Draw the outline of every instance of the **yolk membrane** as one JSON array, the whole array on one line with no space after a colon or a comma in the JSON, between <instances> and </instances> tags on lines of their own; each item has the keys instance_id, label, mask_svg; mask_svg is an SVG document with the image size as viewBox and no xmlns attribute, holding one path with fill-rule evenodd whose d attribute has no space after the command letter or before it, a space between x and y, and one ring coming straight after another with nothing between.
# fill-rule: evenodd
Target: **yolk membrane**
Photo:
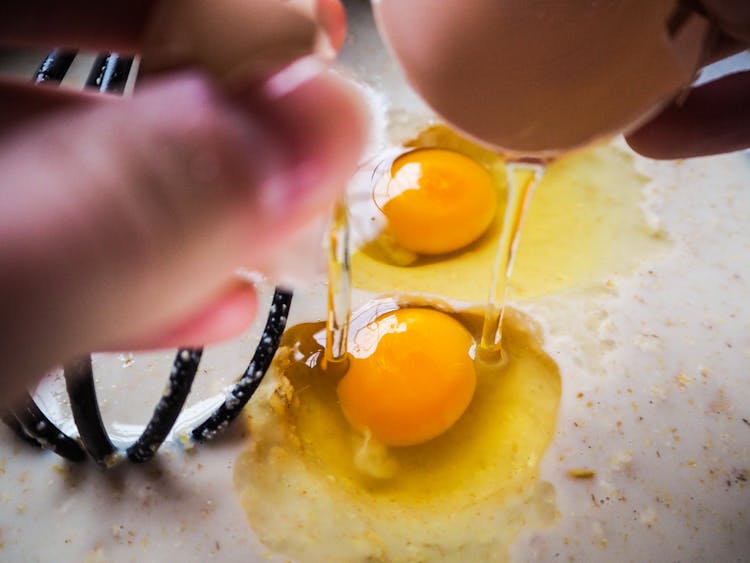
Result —
<instances>
[{"instance_id":1,"label":"yolk membrane","mask_svg":"<svg viewBox=\"0 0 750 563\"><path fill-rule=\"evenodd\" d=\"M415 253L425 255L438 255L452 252L468 245L478 239L487 229L492 222L496 212L498 192L491 174L481 165L466 155L451 150L432 148L412 150L398 157L391 167L385 203L381 207L388 221L387 232L400 247Z\"/></svg>"},{"instance_id":2,"label":"yolk membrane","mask_svg":"<svg viewBox=\"0 0 750 563\"><path fill-rule=\"evenodd\" d=\"M456 319L435 310L416 308L406 308L387 313L368 324L356 336L348 371L338 384L337 391L343 413L353 427L370 434L379 442L388 446L408 446L425 442L445 432L461 417L471 401L476 383L475 363L469 354L474 343L471 335Z\"/></svg>"}]
</instances>

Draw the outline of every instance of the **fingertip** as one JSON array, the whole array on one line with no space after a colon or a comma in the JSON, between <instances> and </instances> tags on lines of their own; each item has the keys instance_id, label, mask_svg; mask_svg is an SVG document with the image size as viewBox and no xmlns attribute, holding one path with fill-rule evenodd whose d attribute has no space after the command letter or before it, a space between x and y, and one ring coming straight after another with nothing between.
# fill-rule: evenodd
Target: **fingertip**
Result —
<instances>
[{"instance_id":1,"label":"fingertip","mask_svg":"<svg viewBox=\"0 0 750 563\"><path fill-rule=\"evenodd\" d=\"M367 132L367 112L359 93L350 82L334 72L329 71L318 75L278 100L282 128L302 167L317 169L320 177L318 183L336 185L340 191L354 171L363 151Z\"/></svg>"},{"instance_id":2,"label":"fingertip","mask_svg":"<svg viewBox=\"0 0 750 563\"><path fill-rule=\"evenodd\" d=\"M317 0L316 6L317 18L320 24L325 31L330 41L332 46L337 52L341 50L345 39L347 30L345 9L339 0Z\"/></svg>"},{"instance_id":3,"label":"fingertip","mask_svg":"<svg viewBox=\"0 0 750 563\"><path fill-rule=\"evenodd\" d=\"M337 190L341 190L354 171L363 151L367 132L367 113L361 97L350 82L332 72L327 72L310 81L281 102L290 108L289 126L288 130L299 153L321 168L321 183L339 186ZM299 107L299 113L293 116L292 106Z\"/></svg>"},{"instance_id":4,"label":"fingertip","mask_svg":"<svg viewBox=\"0 0 750 563\"><path fill-rule=\"evenodd\" d=\"M330 70L325 70L314 60L301 60L269 79L261 89L254 85L234 93L235 103L261 121L283 154L283 165L279 175L290 188L283 201L285 223L298 224L330 205L343 189L356 169L365 144L368 120L366 109L358 92L350 82ZM278 216L274 210L268 209L268 216ZM274 198L274 205L279 206L278 198Z\"/></svg>"},{"instance_id":5,"label":"fingertip","mask_svg":"<svg viewBox=\"0 0 750 563\"><path fill-rule=\"evenodd\" d=\"M675 147L674 143L670 141L667 134L669 132L660 127L658 123L651 122L632 133L625 136L625 140L631 149L642 156L657 160L668 160L671 158L678 158L672 156Z\"/></svg>"},{"instance_id":6,"label":"fingertip","mask_svg":"<svg viewBox=\"0 0 750 563\"><path fill-rule=\"evenodd\" d=\"M750 91L750 70L728 75L716 80L693 88L685 100L680 103L672 103L658 115L635 131L626 136L626 140L632 149L644 156L656 159L672 159L705 156L744 149L750 146L750 106L747 102Z\"/></svg>"}]
</instances>

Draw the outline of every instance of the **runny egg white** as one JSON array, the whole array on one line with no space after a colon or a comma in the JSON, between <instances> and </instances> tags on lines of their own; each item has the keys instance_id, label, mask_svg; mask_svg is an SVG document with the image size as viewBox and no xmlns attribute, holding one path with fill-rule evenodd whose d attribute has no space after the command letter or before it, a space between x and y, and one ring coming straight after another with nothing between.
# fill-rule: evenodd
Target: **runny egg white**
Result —
<instances>
[{"instance_id":1,"label":"runny egg white","mask_svg":"<svg viewBox=\"0 0 750 563\"><path fill-rule=\"evenodd\" d=\"M281 354L242 422L217 444L186 450L172 443L147 467L122 467L109 474L65 464L54 456L27 449L4 430L0 447L0 556L8 560L128 561L137 559L354 561L483 560L742 560L749 549L750 389L746 384L750 277L750 163L744 153L679 163L650 163L616 143L559 160L539 188L524 231L512 289L507 338L511 359L505 372L492 371L463 369L446 394L421 382L438 400L420 402L421 418L397 404L385 421L365 410L396 391L402 401L410 385L398 369L379 387L391 365L360 364L354 371L328 380L316 369L325 304L325 288L313 287L296 293ZM352 259L355 286L352 340L360 336L361 362L373 357L365 328L395 337L425 338L407 330L410 322L424 327L441 354L462 359L476 338L477 306L484 298L505 189L502 160L436 124L382 61L365 10L353 13L349 68L368 62L366 77L381 103L373 109L382 128L367 169L351 188L353 219L378 225ZM389 246L376 245L388 221L372 175L380 163L416 151L445 151L465 157L490 175L497 196L495 213L483 232L455 238L462 246L432 254L391 234ZM169 372L170 353L95 356L95 367L106 425L122 436L147 419ZM207 351L190 405L213 404L249 358L263 318L245 336ZM417 362L389 344L383 351L412 368ZM462 220L451 218L444 227L459 226Z\"/></svg>"}]
</instances>

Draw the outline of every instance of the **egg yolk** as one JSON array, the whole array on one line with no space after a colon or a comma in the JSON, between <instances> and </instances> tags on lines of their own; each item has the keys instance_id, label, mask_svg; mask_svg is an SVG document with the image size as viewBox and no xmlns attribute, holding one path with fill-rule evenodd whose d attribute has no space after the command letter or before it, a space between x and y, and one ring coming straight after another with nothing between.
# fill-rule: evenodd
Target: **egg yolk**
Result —
<instances>
[{"instance_id":1,"label":"egg yolk","mask_svg":"<svg viewBox=\"0 0 750 563\"><path fill-rule=\"evenodd\" d=\"M429 255L445 254L459 249L478 239L491 223L497 209L497 192L492 177L486 169L469 157L451 150L427 148L412 151L398 157L392 165L386 194L387 200L381 208L388 221L388 232L401 247L418 254Z\"/></svg>"},{"instance_id":2,"label":"egg yolk","mask_svg":"<svg viewBox=\"0 0 750 563\"><path fill-rule=\"evenodd\" d=\"M344 416L353 427L369 433L377 440L386 446L407 446L425 442L445 432L461 417L471 401L476 384L475 366L470 354L473 343L472 336L460 323L448 315L431 309L405 308L384 314L361 329L355 337L349 369L338 385L337 392Z\"/></svg>"}]
</instances>

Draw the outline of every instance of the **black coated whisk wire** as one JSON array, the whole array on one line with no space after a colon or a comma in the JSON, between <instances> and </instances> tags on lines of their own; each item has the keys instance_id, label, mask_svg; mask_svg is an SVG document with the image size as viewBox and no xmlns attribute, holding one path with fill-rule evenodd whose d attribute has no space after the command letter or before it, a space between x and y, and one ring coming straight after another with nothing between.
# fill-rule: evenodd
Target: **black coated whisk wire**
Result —
<instances>
[{"instance_id":1,"label":"black coated whisk wire","mask_svg":"<svg viewBox=\"0 0 750 563\"><path fill-rule=\"evenodd\" d=\"M113 445L102 420L97 398L90 354L64 365L63 373L74 421L79 433L79 438L72 438L60 430L42 411L29 393L25 393L19 403L8 405L7 411L0 415L0 419L24 441L51 451L73 462L81 462L89 457L103 469L111 467L125 457L136 464L146 462L154 456L171 431L187 399L202 356L202 348L177 350L166 389L156 406L150 420L137 440L122 453ZM264 329L252 358L243 374L227 393L227 397L209 417L190 432L190 438L196 442L206 442L221 433L240 413L259 385L270 365L285 329L293 292L276 287ZM112 53L97 55L85 84L85 89L94 89L104 93L123 94L134 62L133 57ZM32 78L33 82L59 84L64 78L77 55L75 50L54 49L45 57Z\"/></svg>"},{"instance_id":2,"label":"black coated whisk wire","mask_svg":"<svg viewBox=\"0 0 750 563\"><path fill-rule=\"evenodd\" d=\"M59 84L64 79L78 52L74 50L55 49L47 55L38 68L35 73L33 79L35 83Z\"/></svg>"}]
</instances>

